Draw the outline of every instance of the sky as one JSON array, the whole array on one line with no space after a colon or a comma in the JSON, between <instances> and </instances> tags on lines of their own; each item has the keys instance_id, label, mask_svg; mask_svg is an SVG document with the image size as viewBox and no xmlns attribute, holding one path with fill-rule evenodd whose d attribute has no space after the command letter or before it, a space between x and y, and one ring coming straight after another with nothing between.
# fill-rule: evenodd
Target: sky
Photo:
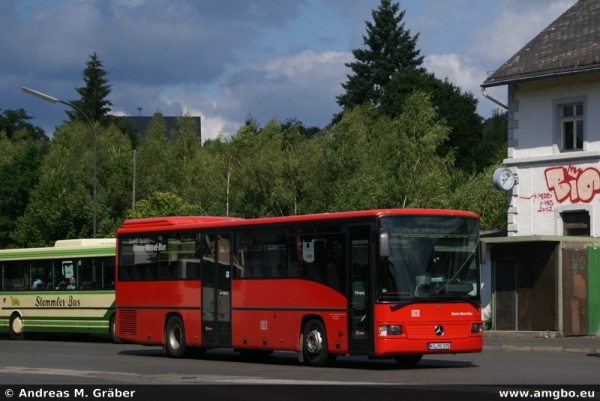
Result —
<instances>
[{"instance_id":1,"label":"sky","mask_svg":"<svg viewBox=\"0 0 600 401\"><path fill-rule=\"evenodd\" d=\"M21 87L28 87L65 101L79 99L76 88L84 86L82 74L91 53L96 52L103 65L112 90L107 99L113 103L113 115L148 116L159 110L166 116L178 116L184 113L201 117L202 140L233 135L250 115L263 126L274 118L282 122L293 117L308 127L325 127L340 109L335 97L343 92L342 84L352 72L345 64L353 60L352 50L363 47L367 21L372 21L371 13L380 5L380 0L0 0L0 109L23 109L51 138L55 128L65 120L68 106L46 102L21 91ZM447 79L464 91L470 91L478 100L478 114L487 119L498 106L482 96L480 86L490 72L498 68L573 4L575 0L394 0L404 12L404 27L412 35L418 34L417 47L424 58L424 67L441 79ZM503 86L486 90L488 94L505 104L507 89Z\"/></svg>"}]
</instances>

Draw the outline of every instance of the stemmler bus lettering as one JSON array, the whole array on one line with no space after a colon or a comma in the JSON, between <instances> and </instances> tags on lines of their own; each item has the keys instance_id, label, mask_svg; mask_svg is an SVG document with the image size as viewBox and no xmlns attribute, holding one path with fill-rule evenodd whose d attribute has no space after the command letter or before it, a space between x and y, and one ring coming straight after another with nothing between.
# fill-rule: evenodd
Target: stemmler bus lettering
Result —
<instances>
[{"instance_id":1,"label":"stemmler bus lettering","mask_svg":"<svg viewBox=\"0 0 600 401\"><path fill-rule=\"evenodd\" d=\"M58 297L55 299L45 299L41 296L37 296L35 306L38 307L79 307L81 302L79 299L75 299L72 295L67 298Z\"/></svg>"}]
</instances>

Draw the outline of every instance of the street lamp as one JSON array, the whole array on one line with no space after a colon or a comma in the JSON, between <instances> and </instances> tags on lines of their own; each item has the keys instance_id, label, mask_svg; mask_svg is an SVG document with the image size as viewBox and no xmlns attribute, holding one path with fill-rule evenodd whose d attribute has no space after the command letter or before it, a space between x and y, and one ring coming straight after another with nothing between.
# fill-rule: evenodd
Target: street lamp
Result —
<instances>
[{"instance_id":1,"label":"street lamp","mask_svg":"<svg viewBox=\"0 0 600 401\"><path fill-rule=\"evenodd\" d=\"M96 238L96 224L97 216L96 218L97 202L97 157L96 134L93 125L86 114L78 107L73 104L31 89L22 86L22 91L29 94L51 103L56 103L58 102L69 106L80 112L85 118L91 128L93 140L93 163L94 167L93 180L93 238Z\"/></svg>"}]
</instances>

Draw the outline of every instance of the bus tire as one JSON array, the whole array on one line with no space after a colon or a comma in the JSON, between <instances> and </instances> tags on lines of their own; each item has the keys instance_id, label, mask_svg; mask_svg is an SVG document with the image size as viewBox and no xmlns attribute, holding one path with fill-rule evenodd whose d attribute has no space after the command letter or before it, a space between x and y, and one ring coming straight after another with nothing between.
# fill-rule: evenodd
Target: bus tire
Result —
<instances>
[{"instance_id":1,"label":"bus tire","mask_svg":"<svg viewBox=\"0 0 600 401\"><path fill-rule=\"evenodd\" d=\"M120 339L116 336L116 321L115 314L113 314L110 319L109 324L109 330L112 340L113 343L118 344L122 344L124 341Z\"/></svg>"},{"instance_id":2,"label":"bus tire","mask_svg":"<svg viewBox=\"0 0 600 401\"><path fill-rule=\"evenodd\" d=\"M402 355L394 357L394 358L400 367L405 368L410 368L417 364L422 358L424 354L409 354L405 355Z\"/></svg>"},{"instance_id":3,"label":"bus tire","mask_svg":"<svg viewBox=\"0 0 600 401\"><path fill-rule=\"evenodd\" d=\"M15 313L10 317L9 329L12 339L17 340L22 340L26 337L23 331L23 324L21 316L17 313Z\"/></svg>"},{"instance_id":4,"label":"bus tire","mask_svg":"<svg viewBox=\"0 0 600 401\"><path fill-rule=\"evenodd\" d=\"M165 349L168 356L174 358L181 358L185 356L187 352L187 348L183 323L179 316L171 316L168 320L166 326L164 339L165 343Z\"/></svg>"},{"instance_id":5,"label":"bus tire","mask_svg":"<svg viewBox=\"0 0 600 401\"><path fill-rule=\"evenodd\" d=\"M327 345L327 341L326 332L323 323L319 320L309 320L304 328L303 335L303 351L304 361L307 365L317 367L330 366L334 363L336 356L329 353Z\"/></svg>"}]
</instances>

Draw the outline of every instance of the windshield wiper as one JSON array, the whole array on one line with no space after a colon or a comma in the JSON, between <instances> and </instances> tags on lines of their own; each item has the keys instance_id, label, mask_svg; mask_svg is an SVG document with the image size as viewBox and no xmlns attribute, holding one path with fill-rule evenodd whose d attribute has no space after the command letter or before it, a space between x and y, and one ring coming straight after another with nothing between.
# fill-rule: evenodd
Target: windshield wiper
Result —
<instances>
[{"instance_id":1,"label":"windshield wiper","mask_svg":"<svg viewBox=\"0 0 600 401\"><path fill-rule=\"evenodd\" d=\"M440 294L440 292L446 288L448 284L455 282L455 280L458 276L458 275L467 264L475 257L475 253L479 246L479 239L475 247L468 257L465 260L453 276L445 282L442 286L435 290L429 293L429 295L436 295Z\"/></svg>"},{"instance_id":2,"label":"windshield wiper","mask_svg":"<svg viewBox=\"0 0 600 401\"><path fill-rule=\"evenodd\" d=\"M403 307L416 303L433 303L443 301L447 301L449 298L464 301L469 303L475 307L478 308L481 304L479 300L474 300L464 295L458 294L437 294L433 297L428 297L416 298L409 300L399 302L390 306L391 311L395 311Z\"/></svg>"},{"instance_id":3,"label":"windshield wiper","mask_svg":"<svg viewBox=\"0 0 600 401\"><path fill-rule=\"evenodd\" d=\"M445 293L447 294L440 294L436 295L439 297L446 298L454 298L467 302L471 304L475 307L479 307L481 303L479 300L474 300L471 298L465 295L456 293L451 294Z\"/></svg>"}]
</instances>

